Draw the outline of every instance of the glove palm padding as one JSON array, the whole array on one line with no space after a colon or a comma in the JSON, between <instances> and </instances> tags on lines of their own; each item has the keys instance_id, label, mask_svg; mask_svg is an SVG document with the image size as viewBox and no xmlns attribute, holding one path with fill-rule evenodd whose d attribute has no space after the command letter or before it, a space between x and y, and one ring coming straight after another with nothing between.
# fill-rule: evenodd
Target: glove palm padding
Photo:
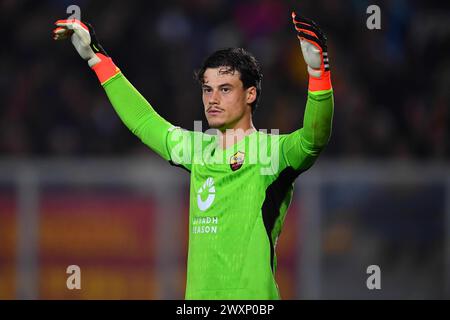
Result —
<instances>
[{"instance_id":1,"label":"glove palm padding","mask_svg":"<svg viewBox=\"0 0 450 320\"><path fill-rule=\"evenodd\" d=\"M294 24L301 47L303 57L308 67L308 73L315 78L320 78L325 72L329 71L328 56L327 52L326 37L319 28L316 23L309 19L298 16L296 12L292 12L292 20Z\"/></svg>"},{"instance_id":2,"label":"glove palm padding","mask_svg":"<svg viewBox=\"0 0 450 320\"><path fill-rule=\"evenodd\" d=\"M101 53L106 56L108 56L105 51L96 39L95 33L91 25L75 19L68 20L59 20L55 22L56 28L53 32L53 40L64 40L70 37L73 45L79 54L89 64L90 68L100 62L101 60L97 53Z\"/></svg>"}]
</instances>

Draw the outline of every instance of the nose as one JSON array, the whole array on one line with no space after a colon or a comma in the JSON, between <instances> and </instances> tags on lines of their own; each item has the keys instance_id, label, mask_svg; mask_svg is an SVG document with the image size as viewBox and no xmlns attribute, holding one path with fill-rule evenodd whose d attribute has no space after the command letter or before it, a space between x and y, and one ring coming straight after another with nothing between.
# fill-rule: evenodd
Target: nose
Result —
<instances>
[{"instance_id":1,"label":"nose","mask_svg":"<svg viewBox=\"0 0 450 320\"><path fill-rule=\"evenodd\" d=\"M218 90L213 90L211 93L209 101L209 105L218 104L219 104L220 99L219 92Z\"/></svg>"}]
</instances>

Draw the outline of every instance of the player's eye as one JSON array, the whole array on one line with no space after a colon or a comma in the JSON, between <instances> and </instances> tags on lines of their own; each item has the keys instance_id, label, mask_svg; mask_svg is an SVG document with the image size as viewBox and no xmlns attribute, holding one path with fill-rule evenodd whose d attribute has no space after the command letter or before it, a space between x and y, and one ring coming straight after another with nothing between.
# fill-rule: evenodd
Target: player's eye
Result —
<instances>
[{"instance_id":1,"label":"player's eye","mask_svg":"<svg viewBox=\"0 0 450 320\"><path fill-rule=\"evenodd\" d=\"M223 87L222 89L221 87L221 91L224 93L226 93L230 92L231 89L227 87Z\"/></svg>"},{"instance_id":2,"label":"player's eye","mask_svg":"<svg viewBox=\"0 0 450 320\"><path fill-rule=\"evenodd\" d=\"M205 87L203 89L204 94L205 93L209 93L213 90L211 88Z\"/></svg>"}]
</instances>

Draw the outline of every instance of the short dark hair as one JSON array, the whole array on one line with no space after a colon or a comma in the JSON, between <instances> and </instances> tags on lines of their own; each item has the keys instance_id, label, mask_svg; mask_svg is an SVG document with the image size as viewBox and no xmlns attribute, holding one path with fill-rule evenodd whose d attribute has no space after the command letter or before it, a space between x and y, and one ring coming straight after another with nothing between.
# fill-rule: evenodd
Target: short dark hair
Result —
<instances>
[{"instance_id":1,"label":"short dark hair","mask_svg":"<svg viewBox=\"0 0 450 320\"><path fill-rule=\"evenodd\" d=\"M215 52L206 58L201 68L195 72L195 79L202 85L204 82L204 74L207 68L229 67L226 71L228 73L232 73L237 70L240 74L240 80L242 81L244 89L255 86L257 93L255 101L251 105L252 113L256 110L261 94L261 82L263 76L261 72L259 63L254 56L243 48L228 48L226 49L222 49Z\"/></svg>"}]
</instances>

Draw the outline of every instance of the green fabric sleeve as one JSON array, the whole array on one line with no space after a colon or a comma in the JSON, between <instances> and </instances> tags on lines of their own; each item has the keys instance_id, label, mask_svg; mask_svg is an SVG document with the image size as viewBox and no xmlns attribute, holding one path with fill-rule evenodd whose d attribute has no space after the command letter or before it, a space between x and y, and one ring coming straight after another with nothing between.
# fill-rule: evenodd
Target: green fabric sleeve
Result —
<instances>
[{"instance_id":1,"label":"green fabric sleeve","mask_svg":"<svg viewBox=\"0 0 450 320\"><path fill-rule=\"evenodd\" d=\"M334 102L333 91L332 90L318 91L314 92L308 91L308 95L302 128L286 136L281 145L283 155L287 165L297 170L305 170L310 167L323 149L327 144L331 135L334 106Z\"/></svg>"},{"instance_id":2,"label":"green fabric sleeve","mask_svg":"<svg viewBox=\"0 0 450 320\"><path fill-rule=\"evenodd\" d=\"M166 160L171 160L170 153L168 149L167 142L168 135L172 130L173 126L159 115L146 100L133 86L122 73L119 73L103 84L103 86L110 101L120 118L132 133L141 139L141 141Z\"/></svg>"}]
</instances>

